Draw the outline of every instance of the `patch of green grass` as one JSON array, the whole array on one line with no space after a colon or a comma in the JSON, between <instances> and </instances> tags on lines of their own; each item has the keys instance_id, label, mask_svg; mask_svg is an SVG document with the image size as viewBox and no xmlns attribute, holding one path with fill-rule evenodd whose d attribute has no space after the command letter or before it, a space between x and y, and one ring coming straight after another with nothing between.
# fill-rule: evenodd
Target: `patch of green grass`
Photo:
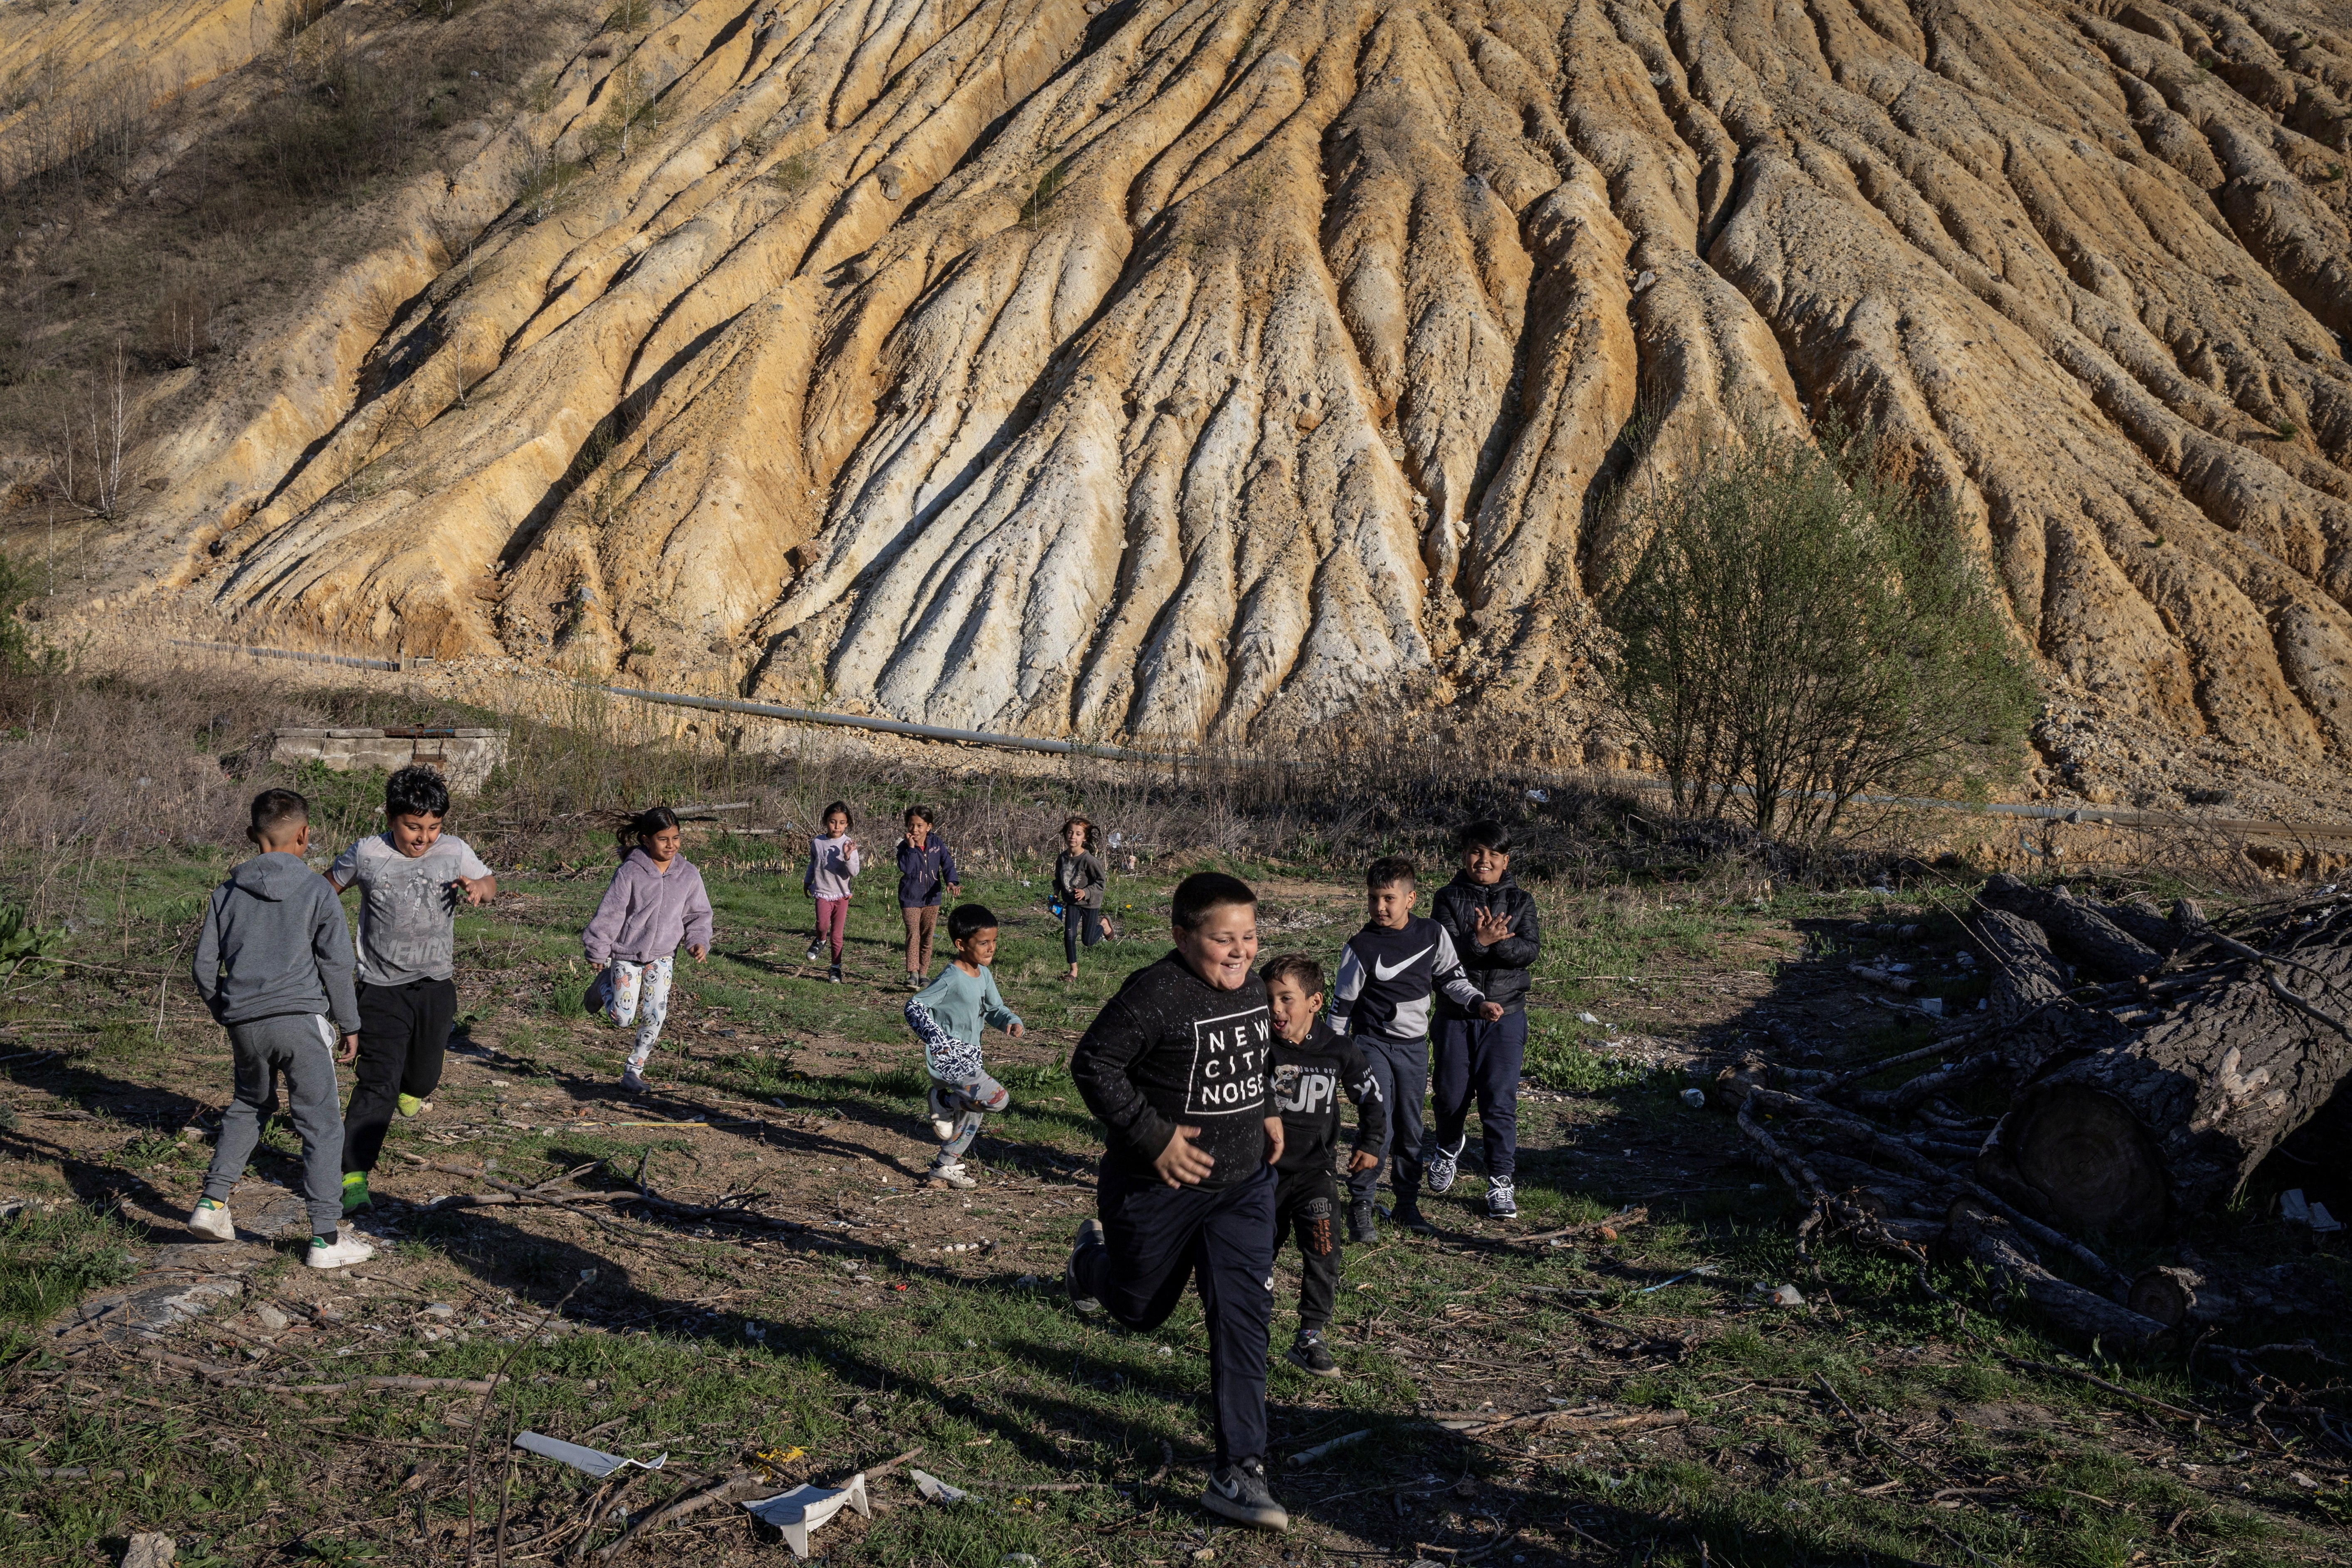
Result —
<instances>
[{"instance_id":1,"label":"patch of green grass","mask_svg":"<svg viewBox=\"0 0 2352 1568\"><path fill-rule=\"evenodd\" d=\"M46 1321L89 1293L121 1284L135 1272L133 1233L118 1219L78 1203L49 1209L26 1208L0 1224L0 1321L31 1323Z\"/></svg>"}]
</instances>

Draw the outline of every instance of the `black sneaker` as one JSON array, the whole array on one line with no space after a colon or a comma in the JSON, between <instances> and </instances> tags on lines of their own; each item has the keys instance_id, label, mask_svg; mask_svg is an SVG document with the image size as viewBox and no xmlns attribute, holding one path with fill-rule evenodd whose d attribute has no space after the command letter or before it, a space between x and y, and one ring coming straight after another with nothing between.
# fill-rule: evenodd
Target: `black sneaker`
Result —
<instances>
[{"instance_id":1,"label":"black sneaker","mask_svg":"<svg viewBox=\"0 0 2352 1568\"><path fill-rule=\"evenodd\" d=\"M1103 1244L1104 1233L1099 1220L1091 1217L1081 1221L1076 1235L1068 1261L1066 1265L1066 1286L1073 1309L1083 1315L1091 1316L1098 1314L1104 1310L1098 1300L1085 1294L1079 1281L1076 1267L1079 1253L1088 1247Z\"/></svg>"},{"instance_id":2,"label":"black sneaker","mask_svg":"<svg viewBox=\"0 0 2352 1568\"><path fill-rule=\"evenodd\" d=\"M1324 1378L1339 1378L1342 1373L1323 1342L1319 1330L1302 1330L1297 1334L1286 1358L1310 1375Z\"/></svg>"},{"instance_id":3,"label":"black sneaker","mask_svg":"<svg viewBox=\"0 0 2352 1568\"><path fill-rule=\"evenodd\" d=\"M829 983L838 984L843 982L843 972L840 964L835 963L829 966L827 977Z\"/></svg>"},{"instance_id":4,"label":"black sneaker","mask_svg":"<svg viewBox=\"0 0 2352 1568\"><path fill-rule=\"evenodd\" d=\"M1213 1474L1202 1496L1202 1507L1238 1522L1272 1531L1286 1531L1290 1520L1286 1510L1273 1495L1261 1459L1250 1458L1232 1464Z\"/></svg>"},{"instance_id":5,"label":"black sneaker","mask_svg":"<svg viewBox=\"0 0 2352 1568\"><path fill-rule=\"evenodd\" d=\"M1355 1199L1349 1204L1349 1239L1351 1244L1365 1245L1377 1243L1379 1239L1376 1219L1377 1211L1374 1203L1368 1199Z\"/></svg>"},{"instance_id":6,"label":"black sneaker","mask_svg":"<svg viewBox=\"0 0 2352 1568\"><path fill-rule=\"evenodd\" d=\"M1394 1202L1390 1216L1402 1228L1423 1233L1432 1232L1435 1228L1422 1214L1417 1205L1417 1199L1410 1194L1402 1194Z\"/></svg>"}]
</instances>

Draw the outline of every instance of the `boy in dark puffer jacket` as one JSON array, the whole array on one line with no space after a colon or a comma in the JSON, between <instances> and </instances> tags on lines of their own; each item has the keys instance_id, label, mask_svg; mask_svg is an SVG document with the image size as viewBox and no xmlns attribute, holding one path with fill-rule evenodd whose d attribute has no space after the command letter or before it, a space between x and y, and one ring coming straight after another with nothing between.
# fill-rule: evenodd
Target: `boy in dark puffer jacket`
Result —
<instances>
[{"instance_id":1,"label":"boy in dark puffer jacket","mask_svg":"<svg viewBox=\"0 0 2352 1568\"><path fill-rule=\"evenodd\" d=\"M1454 1184L1465 1142L1466 1113L1474 1094L1482 1123L1489 1215L1515 1216L1516 1098L1525 1054L1529 971L1540 952L1539 923L1532 898L1508 874L1512 837L1502 824L1482 819L1465 826L1459 837L1465 868L1433 899L1433 916L1450 934L1468 978L1486 999L1503 1007L1501 1017L1486 1021L1439 992L1432 1077L1435 1147L1425 1166L1430 1192L1442 1194Z\"/></svg>"}]
</instances>

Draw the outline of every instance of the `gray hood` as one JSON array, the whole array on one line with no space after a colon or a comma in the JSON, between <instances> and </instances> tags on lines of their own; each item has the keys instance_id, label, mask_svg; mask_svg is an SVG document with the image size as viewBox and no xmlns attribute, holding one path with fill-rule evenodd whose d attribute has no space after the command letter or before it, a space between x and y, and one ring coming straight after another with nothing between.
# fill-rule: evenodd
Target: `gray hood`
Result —
<instances>
[{"instance_id":1,"label":"gray hood","mask_svg":"<svg viewBox=\"0 0 2352 1568\"><path fill-rule=\"evenodd\" d=\"M267 852L236 867L228 879L229 883L242 892L275 902L284 902L299 896L308 897L308 884L320 876L302 858L287 852Z\"/></svg>"}]
</instances>

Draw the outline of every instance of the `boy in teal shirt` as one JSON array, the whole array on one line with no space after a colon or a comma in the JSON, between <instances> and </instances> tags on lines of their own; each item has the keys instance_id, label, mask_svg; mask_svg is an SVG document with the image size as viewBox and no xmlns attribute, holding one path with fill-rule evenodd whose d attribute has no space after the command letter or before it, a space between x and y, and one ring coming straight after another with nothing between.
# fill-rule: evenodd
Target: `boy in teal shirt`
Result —
<instances>
[{"instance_id":1,"label":"boy in teal shirt","mask_svg":"<svg viewBox=\"0 0 2352 1568\"><path fill-rule=\"evenodd\" d=\"M977 1184L964 1170L961 1157L973 1143L986 1114L1003 1110L1009 1103L1009 1093L982 1069L982 1039L984 1026L994 1026L1016 1039L1025 1033L1021 1020L1004 1005L989 967L1000 940L998 919L983 906L964 903L949 913L947 927L955 955L937 978L909 1000L904 1011L908 1025L924 1047L927 1069L931 1079L929 1101L933 1131L943 1145L925 1174L927 1179L950 1187L970 1189Z\"/></svg>"}]
</instances>

